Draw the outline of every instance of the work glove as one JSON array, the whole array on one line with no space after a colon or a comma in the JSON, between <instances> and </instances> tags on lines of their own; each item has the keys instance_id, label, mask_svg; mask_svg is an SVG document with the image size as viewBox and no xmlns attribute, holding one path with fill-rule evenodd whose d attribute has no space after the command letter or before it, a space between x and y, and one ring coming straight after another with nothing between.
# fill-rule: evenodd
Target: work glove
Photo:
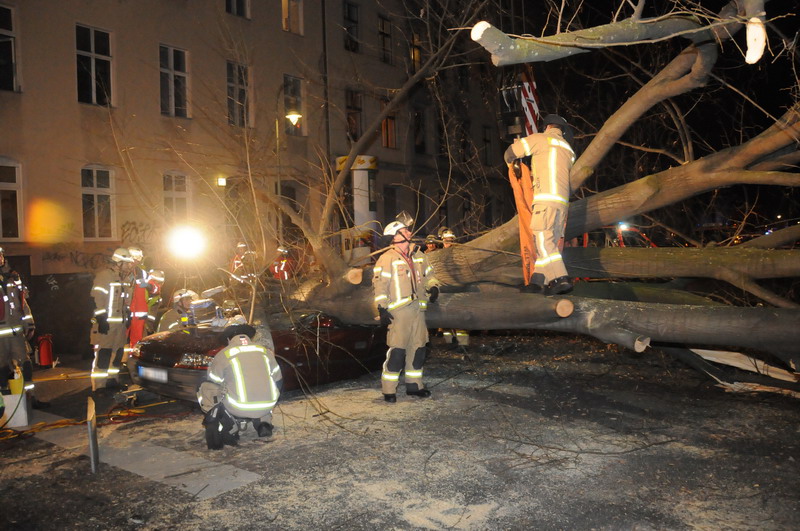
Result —
<instances>
[{"instance_id":1,"label":"work glove","mask_svg":"<svg viewBox=\"0 0 800 531\"><path fill-rule=\"evenodd\" d=\"M522 178L521 163L519 159L516 159L511 165L515 176L518 180Z\"/></svg>"},{"instance_id":2,"label":"work glove","mask_svg":"<svg viewBox=\"0 0 800 531\"><path fill-rule=\"evenodd\" d=\"M378 307L378 310L380 321L381 326L385 326L387 327L391 324L393 320L393 316L387 309L382 307Z\"/></svg>"},{"instance_id":3,"label":"work glove","mask_svg":"<svg viewBox=\"0 0 800 531\"><path fill-rule=\"evenodd\" d=\"M103 334L107 334L110 328L106 315L100 315L96 317L98 325L98 333Z\"/></svg>"},{"instance_id":4,"label":"work glove","mask_svg":"<svg viewBox=\"0 0 800 531\"><path fill-rule=\"evenodd\" d=\"M429 293L428 302L431 303L436 303L437 300L439 295L439 289L437 286L433 286L427 290L428 295Z\"/></svg>"}]
</instances>

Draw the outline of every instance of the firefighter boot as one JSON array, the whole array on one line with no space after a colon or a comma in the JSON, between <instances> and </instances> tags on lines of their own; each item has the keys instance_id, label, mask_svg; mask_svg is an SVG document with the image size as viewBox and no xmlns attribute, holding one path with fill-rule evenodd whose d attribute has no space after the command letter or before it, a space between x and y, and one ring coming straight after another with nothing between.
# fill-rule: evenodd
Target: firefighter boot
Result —
<instances>
[{"instance_id":1,"label":"firefighter boot","mask_svg":"<svg viewBox=\"0 0 800 531\"><path fill-rule=\"evenodd\" d=\"M385 401L389 403L396 403L396 394L392 393L393 394L384 394L383 396Z\"/></svg>"}]
</instances>

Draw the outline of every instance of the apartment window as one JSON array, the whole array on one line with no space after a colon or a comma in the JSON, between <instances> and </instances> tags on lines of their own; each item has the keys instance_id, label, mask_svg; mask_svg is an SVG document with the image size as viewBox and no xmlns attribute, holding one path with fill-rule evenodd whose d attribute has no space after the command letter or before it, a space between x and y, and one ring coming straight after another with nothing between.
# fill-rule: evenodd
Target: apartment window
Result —
<instances>
[{"instance_id":1,"label":"apartment window","mask_svg":"<svg viewBox=\"0 0 800 531\"><path fill-rule=\"evenodd\" d=\"M378 29L380 45L380 60L388 64L393 64L392 46L392 37L390 21L386 17L380 16L378 18Z\"/></svg>"},{"instance_id":2,"label":"apartment window","mask_svg":"<svg viewBox=\"0 0 800 531\"><path fill-rule=\"evenodd\" d=\"M345 33L344 38L344 45L346 50L354 52L359 52L358 29L358 16L359 6L351 2L345 0L343 4L344 14L344 24L343 24Z\"/></svg>"},{"instance_id":3,"label":"apartment window","mask_svg":"<svg viewBox=\"0 0 800 531\"><path fill-rule=\"evenodd\" d=\"M346 90L346 107L347 133L351 141L356 141L362 135L362 96L361 92L352 90Z\"/></svg>"},{"instance_id":4,"label":"apartment window","mask_svg":"<svg viewBox=\"0 0 800 531\"><path fill-rule=\"evenodd\" d=\"M285 117L290 111L295 111L303 114L302 85L302 79L288 75L284 75L284 120L285 125L284 129L287 134L295 136L302 136L303 132L302 124L304 120L300 119L296 124L292 124L290 120Z\"/></svg>"},{"instance_id":5,"label":"apartment window","mask_svg":"<svg viewBox=\"0 0 800 531\"><path fill-rule=\"evenodd\" d=\"M427 144L426 140L427 136L426 125L424 111L418 110L413 113L413 124L414 146L415 153L424 154L427 152Z\"/></svg>"},{"instance_id":6,"label":"apartment window","mask_svg":"<svg viewBox=\"0 0 800 531\"><path fill-rule=\"evenodd\" d=\"M186 175L178 173L167 173L163 175L163 187L164 209L165 217L167 221L185 220L188 216L189 200Z\"/></svg>"},{"instance_id":7,"label":"apartment window","mask_svg":"<svg viewBox=\"0 0 800 531\"><path fill-rule=\"evenodd\" d=\"M410 52L411 68L413 73L418 72L422 65L422 52L421 39L419 33L412 33L412 36L410 46Z\"/></svg>"},{"instance_id":8,"label":"apartment window","mask_svg":"<svg viewBox=\"0 0 800 531\"><path fill-rule=\"evenodd\" d=\"M110 170L101 168L88 167L81 169L82 200L83 218L83 233L85 239L112 238L112 183L113 176Z\"/></svg>"},{"instance_id":9,"label":"apartment window","mask_svg":"<svg viewBox=\"0 0 800 531\"><path fill-rule=\"evenodd\" d=\"M15 60L15 37L12 13L11 9L6 7L0 6L0 90L14 91L16 87L15 76L16 69Z\"/></svg>"},{"instance_id":10,"label":"apartment window","mask_svg":"<svg viewBox=\"0 0 800 531\"><path fill-rule=\"evenodd\" d=\"M78 98L79 102L101 105L111 105L111 52L110 33L81 25L76 25L77 73L77 82Z\"/></svg>"},{"instance_id":11,"label":"apartment window","mask_svg":"<svg viewBox=\"0 0 800 531\"><path fill-rule=\"evenodd\" d=\"M19 169L17 165L0 159L0 236L4 239L19 238L20 198L20 188Z\"/></svg>"},{"instance_id":12,"label":"apartment window","mask_svg":"<svg viewBox=\"0 0 800 531\"><path fill-rule=\"evenodd\" d=\"M230 125L245 127L248 123L248 67L243 65L228 61L227 64L227 89L228 121Z\"/></svg>"},{"instance_id":13,"label":"apartment window","mask_svg":"<svg viewBox=\"0 0 800 531\"><path fill-rule=\"evenodd\" d=\"M233 15L245 18L250 18L249 7L249 0L225 0L226 8L226 12Z\"/></svg>"},{"instance_id":14,"label":"apartment window","mask_svg":"<svg viewBox=\"0 0 800 531\"><path fill-rule=\"evenodd\" d=\"M187 92L188 84L187 55L185 51L167 46L162 44L159 48L160 76L160 88L161 94L160 98L161 114L167 116L188 117L188 105Z\"/></svg>"},{"instance_id":15,"label":"apartment window","mask_svg":"<svg viewBox=\"0 0 800 531\"><path fill-rule=\"evenodd\" d=\"M300 35L303 35L303 0L282 0L282 12L283 30Z\"/></svg>"},{"instance_id":16,"label":"apartment window","mask_svg":"<svg viewBox=\"0 0 800 531\"><path fill-rule=\"evenodd\" d=\"M381 124L381 134L383 147L392 148L396 148L396 116L393 111L384 118ZM381 110L385 109L389 102L388 98L381 101Z\"/></svg>"}]
</instances>

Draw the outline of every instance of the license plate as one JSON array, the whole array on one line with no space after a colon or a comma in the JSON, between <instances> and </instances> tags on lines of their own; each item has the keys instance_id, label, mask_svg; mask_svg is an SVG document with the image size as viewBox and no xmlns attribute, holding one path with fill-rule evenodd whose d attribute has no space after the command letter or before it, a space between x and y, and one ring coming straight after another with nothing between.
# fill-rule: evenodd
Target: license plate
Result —
<instances>
[{"instance_id":1,"label":"license plate","mask_svg":"<svg viewBox=\"0 0 800 531\"><path fill-rule=\"evenodd\" d=\"M139 375L141 378L163 383L167 383L168 379L168 374L165 369L151 368L140 366L139 365L138 370Z\"/></svg>"}]
</instances>

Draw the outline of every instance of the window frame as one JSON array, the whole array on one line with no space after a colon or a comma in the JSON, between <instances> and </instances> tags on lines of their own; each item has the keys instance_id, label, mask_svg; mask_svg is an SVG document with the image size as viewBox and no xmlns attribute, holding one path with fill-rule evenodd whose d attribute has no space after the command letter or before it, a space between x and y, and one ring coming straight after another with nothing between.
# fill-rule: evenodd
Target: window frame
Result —
<instances>
[{"instance_id":1,"label":"window frame","mask_svg":"<svg viewBox=\"0 0 800 531\"><path fill-rule=\"evenodd\" d=\"M378 17L378 33L380 49L380 59L383 63L391 65L394 64L393 46L392 27L390 19L386 16L379 14Z\"/></svg>"},{"instance_id":2,"label":"window frame","mask_svg":"<svg viewBox=\"0 0 800 531\"><path fill-rule=\"evenodd\" d=\"M412 36L409 45L409 55L411 72L415 73L421 69L422 63L422 43L420 34L416 32L412 32Z\"/></svg>"},{"instance_id":3,"label":"window frame","mask_svg":"<svg viewBox=\"0 0 800 531\"><path fill-rule=\"evenodd\" d=\"M237 0L225 0L225 12L233 16L235 16L249 20L251 17L251 9L250 0L241 0L241 7L244 13L239 13L239 7L237 4Z\"/></svg>"},{"instance_id":4,"label":"window frame","mask_svg":"<svg viewBox=\"0 0 800 531\"><path fill-rule=\"evenodd\" d=\"M113 43L112 32L84 24L76 23L75 28L76 77L78 102L86 104L107 107L113 107L114 91ZM91 101L81 100L81 74L80 61L81 57L89 58L91 67L88 78L91 83ZM100 85L97 71L100 60L108 63L106 99L102 101L98 99L98 89ZM90 51L78 49L78 28L88 29L90 33ZM109 55L101 53L96 50L97 32L107 34Z\"/></svg>"},{"instance_id":5,"label":"window frame","mask_svg":"<svg viewBox=\"0 0 800 531\"><path fill-rule=\"evenodd\" d=\"M397 115L393 110L381 121L381 140L383 148L397 149ZM390 101L388 98L381 98L381 109L382 113Z\"/></svg>"},{"instance_id":6,"label":"window frame","mask_svg":"<svg viewBox=\"0 0 800 531\"><path fill-rule=\"evenodd\" d=\"M303 17L304 4L304 0L281 0L282 18L281 16L283 30L287 32L302 36L304 35L304 15ZM293 5L296 9L291 9Z\"/></svg>"},{"instance_id":7,"label":"window frame","mask_svg":"<svg viewBox=\"0 0 800 531\"><path fill-rule=\"evenodd\" d=\"M363 134L363 93L359 90L349 88L345 90L345 103L346 133L350 142L356 142Z\"/></svg>"},{"instance_id":8,"label":"window frame","mask_svg":"<svg viewBox=\"0 0 800 531\"><path fill-rule=\"evenodd\" d=\"M283 110L284 131L287 135L296 136L305 136L305 121L301 118L296 125L293 125L285 115L291 110L299 111L301 115L305 115L304 102L305 104L304 91L304 79L299 77L284 73L283 82L284 101Z\"/></svg>"},{"instance_id":9,"label":"window frame","mask_svg":"<svg viewBox=\"0 0 800 531\"><path fill-rule=\"evenodd\" d=\"M185 118L190 118L190 85L189 52L183 49L164 44L159 44L159 69L160 77L159 81L160 91L160 110L162 116ZM183 93L184 103L183 114L178 113L175 101L177 82L181 77L183 80ZM164 95L163 93L164 87L160 80L165 74L169 77L168 88L168 111L164 112L163 104L164 100ZM184 71L176 70L175 65L175 53L183 54ZM168 54L168 59L167 66L163 66L161 60L161 53L162 49L166 49Z\"/></svg>"},{"instance_id":10,"label":"window frame","mask_svg":"<svg viewBox=\"0 0 800 531\"><path fill-rule=\"evenodd\" d=\"M18 92L19 88L17 72L17 48L16 23L16 16L14 8L4 5L0 5L0 9L8 10L10 21L10 29L6 29L0 28L0 42L5 37L10 44L10 72L7 74L10 79L10 88L7 88L2 85L3 76L0 76L0 90L12 92Z\"/></svg>"},{"instance_id":11,"label":"window frame","mask_svg":"<svg viewBox=\"0 0 800 531\"><path fill-rule=\"evenodd\" d=\"M22 211L24 203L22 199L22 180L21 176L22 172L21 164L11 158L0 157L0 166L13 168L14 172L14 183L6 183L0 182L0 195L5 191L10 191L15 192L16 228L16 236L7 236L3 234L5 228L3 222L2 207L0 202L0 241L8 242L13 241L21 241L23 231L22 220L25 219Z\"/></svg>"},{"instance_id":12,"label":"window frame","mask_svg":"<svg viewBox=\"0 0 800 531\"><path fill-rule=\"evenodd\" d=\"M355 53L359 53L360 46L359 37L359 4L355 3L350 0L343 0L343 18L344 40L344 46L345 50Z\"/></svg>"},{"instance_id":13,"label":"window frame","mask_svg":"<svg viewBox=\"0 0 800 531\"><path fill-rule=\"evenodd\" d=\"M116 212L115 173L113 169L107 166L96 164L88 164L80 168L81 190L82 233L84 241L106 241L115 239L116 231ZM96 198L99 196L107 196L109 212L108 216L109 230L110 232L108 236L100 236L100 230L99 215ZM83 200L86 195L91 195L95 198L95 202L93 206L94 218L94 236L86 236L85 213L83 206ZM97 187L97 171L104 171L108 173L109 187ZM89 187L83 185L83 174L84 170L91 171L93 176L93 186Z\"/></svg>"},{"instance_id":14,"label":"window frame","mask_svg":"<svg viewBox=\"0 0 800 531\"><path fill-rule=\"evenodd\" d=\"M162 202L164 219L167 223L180 221L184 221L190 217L192 213L191 190L191 184L187 175L181 171L173 170L162 172ZM186 212L180 213L175 207L175 199L185 199L184 206ZM183 179L183 191L175 190L174 181L177 176ZM167 178L171 179L171 190L167 190L166 185ZM172 207L167 207L167 201L171 199Z\"/></svg>"},{"instance_id":15,"label":"window frame","mask_svg":"<svg viewBox=\"0 0 800 531\"><path fill-rule=\"evenodd\" d=\"M249 67L235 61L228 60L226 63L227 112L229 125L239 127L248 127L250 124L250 82L249 78L250 74ZM238 96L243 92L244 98L242 102L237 98L232 97L232 92ZM240 75L243 71L244 84L240 84ZM238 112L234 112L235 108L231 104L240 106ZM232 81L231 74L231 66L234 70L234 75Z\"/></svg>"}]
</instances>

